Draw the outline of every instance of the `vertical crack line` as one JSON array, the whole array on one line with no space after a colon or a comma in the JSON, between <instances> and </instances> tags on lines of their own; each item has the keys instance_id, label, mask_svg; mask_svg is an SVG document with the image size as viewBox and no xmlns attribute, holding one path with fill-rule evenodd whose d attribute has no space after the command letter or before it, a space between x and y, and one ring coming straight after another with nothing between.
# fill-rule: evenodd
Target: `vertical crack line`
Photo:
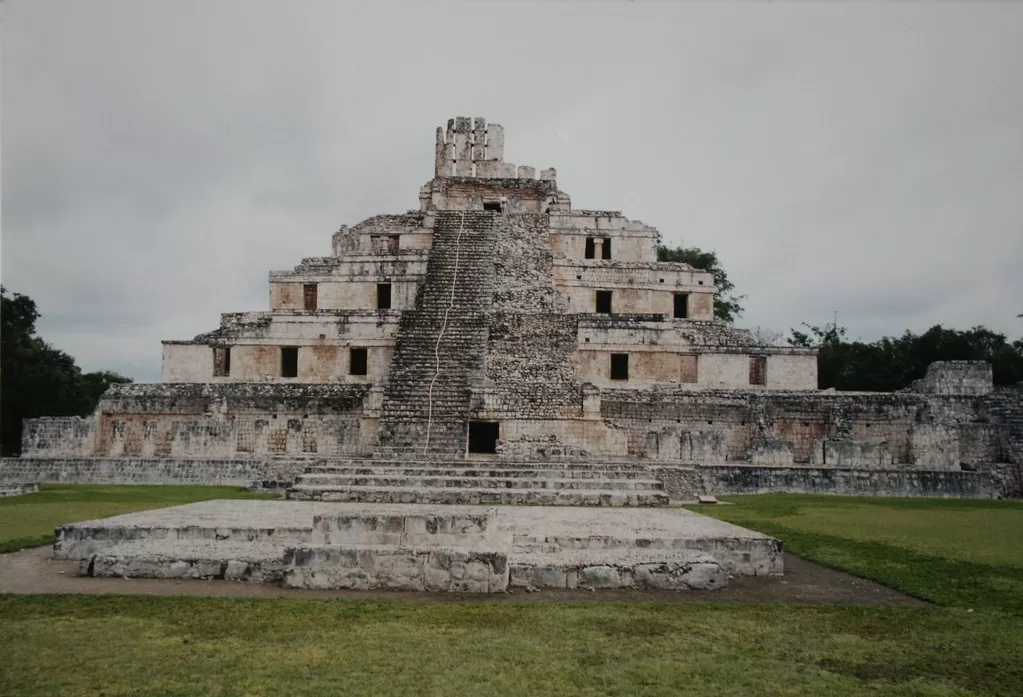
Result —
<instances>
[{"instance_id":1,"label":"vertical crack line","mask_svg":"<svg viewBox=\"0 0 1023 697\"><path fill-rule=\"evenodd\" d=\"M435 372L428 389L427 432L423 451L423 455L427 457L431 436L434 386L440 374L440 346L448 324L449 315L455 303L456 287L460 261L460 242L464 231L465 211L462 210L459 229L455 242L455 262L451 285L451 292L448 306L445 310L441 327L435 347Z\"/></svg>"}]
</instances>

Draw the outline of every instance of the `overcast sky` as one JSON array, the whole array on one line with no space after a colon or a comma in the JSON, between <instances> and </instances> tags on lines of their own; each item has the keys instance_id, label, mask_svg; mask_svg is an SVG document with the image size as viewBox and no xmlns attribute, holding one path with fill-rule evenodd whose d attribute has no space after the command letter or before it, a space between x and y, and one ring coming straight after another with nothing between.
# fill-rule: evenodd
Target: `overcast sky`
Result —
<instances>
[{"instance_id":1,"label":"overcast sky","mask_svg":"<svg viewBox=\"0 0 1023 697\"><path fill-rule=\"evenodd\" d=\"M579 208L614 209L658 228L666 241L714 249L747 303L738 326L790 327L839 319L853 337L868 339L941 324L962 329L981 323L1018 339L1023 331L1023 131L1023 2L576 2L370 3L197 0L104 2L7 0L0 5L2 25L2 283L39 303L41 335L89 370L113 369L141 380L159 380L162 338L189 339L218 325L220 312L267 309L267 271L292 268L304 257L329 255L331 232L372 215L418 208L418 187L432 176L434 129L455 115L482 116L506 127L506 160L539 168L557 167L560 186Z\"/></svg>"}]
</instances>

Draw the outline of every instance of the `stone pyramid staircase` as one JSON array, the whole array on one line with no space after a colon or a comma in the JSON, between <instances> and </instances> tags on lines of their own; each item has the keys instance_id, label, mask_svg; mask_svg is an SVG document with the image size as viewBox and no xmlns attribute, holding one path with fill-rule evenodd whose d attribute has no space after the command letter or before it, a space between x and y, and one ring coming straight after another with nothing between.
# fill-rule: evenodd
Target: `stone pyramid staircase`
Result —
<instances>
[{"instance_id":1,"label":"stone pyramid staircase","mask_svg":"<svg viewBox=\"0 0 1023 697\"><path fill-rule=\"evenodd\" d=\"M289 500L351 502L458 504L521 504L587 506L667 506L669 500L661 484L646 466L632 464L475 462L460 459L411 461L407 458L400 460L368 459L320 460L309 466L286 493Z\"/></svg>"},{"instance_id":2,"label":"stone pyramid staircase","mask_svg":"<svg viewBox=\"0 0 1023 697\"><path fill-rule=\"evenodd\" d=\"M415 309L402 313L390 374L384 390L380 426L380 452L385 453L409 453L425 457L451 457L465 452L472 385L482 382L488 333L488 316L492 303L494 284L493 250L495 230L502 218L500 213L485 211L444 211L437 214L425 282L421 285Z\"/></svg>"}]
</instances>

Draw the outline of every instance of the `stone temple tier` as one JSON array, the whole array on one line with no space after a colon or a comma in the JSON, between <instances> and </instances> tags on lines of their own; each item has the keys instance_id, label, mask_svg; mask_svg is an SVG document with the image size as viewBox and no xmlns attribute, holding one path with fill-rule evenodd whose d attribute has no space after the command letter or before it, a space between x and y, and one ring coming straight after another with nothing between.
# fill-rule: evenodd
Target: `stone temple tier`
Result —
<instances>
[{"instance_id":1,"label":"stone temple tier","mask_svg":"<svg viewBox=\"0 0 1023 697\"><path fill-rule=\"evenodd\" d=\"M292 270L269 273L269 310L224 314L219 327L189 340L164 341L162 383L113 385L90 417L32 419L26 423L22 458L0 463L0 478L16 481L275 482L293 484L292 495L305 500L419 502L662 504L700 492L773 490L987 496L1011 490L1023 456L1023 416L1019 390L995 390L987 364L937 363L926 380L900 394L818 392L814 350L757 345L750 333L714 318L714 275L681 263L657 262L658 230L613 210L574 210L554 171L505 162L505 129L481 118L458 117L436 131L433 178L419 189L419 210L373 217L333 233L331 256L307 258Z\"/></svg>"}]
</instances>

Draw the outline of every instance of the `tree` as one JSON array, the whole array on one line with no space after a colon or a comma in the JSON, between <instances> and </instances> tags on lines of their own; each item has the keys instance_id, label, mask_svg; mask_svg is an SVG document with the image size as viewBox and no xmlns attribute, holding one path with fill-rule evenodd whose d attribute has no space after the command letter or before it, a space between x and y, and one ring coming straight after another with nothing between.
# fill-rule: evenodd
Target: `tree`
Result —
<instances>
[{"instance_id":1,"label":"tree","mask_svg":"<svg viewBox=\"0 0 1023 697\"><path fill-rule=\"evenodd\" d=\"M818 349L819 387L843 390L894 391L906 388L914 381L925 376L928 366L935 361L966 360L982 360L992 364L994 384L1007 385L1023 382L1023 339L1009 343L1006 336L979 326L966 331L949 329L936 325L920 336L906 330L900 337L884 337L874 342L846 341L846 329L833 324L820 327L804 323L805 331L791 329L789 345Z\"/></svg>"},{"instance_id":2,"label":"tree","mask_svg":"<svg viewBox=\"0 0 1023 697\"><path fill-rule=\"evenodd\" d=\"M20 451L22 419L43 416L87 415L92 412L103 392L114 382L131 382L130 378L108 371L83 374L71 356L52 347L35 334L35 323L39 316L35 302L27 296L16 293L9 295L7 289L0 285L0 450L4 455L15 454Z\"/></svg>"},{"instance_id":3,"label":"tree","mask_svg":"<svg viewBox=\"0 0 1023 697\"><path fill-rule=\"evenodd\" d=\"M757 325L749 330L755 343L759 346L783 346L787 345L787 341L783 332L779 332L769 328Z\"/></svg>"},{"instance_id":4,"label":"tree","mask_svg":"<svg viewBox=\"0 0 1023 697\"><path fill-rule=\"evenodd\" d=\"M714 251L704 251L697 247L690 248L678 247L674 248L658 245L657 250L658 261L667 262L680 262L688 264L694 268L712 273L717 289L714 302L714 310L715 318L731 323L741 315L744 310L740 302L746 298L745 294L738 296L730 294L735 285L730 281Z\"/></svg>"}]
</instances>

